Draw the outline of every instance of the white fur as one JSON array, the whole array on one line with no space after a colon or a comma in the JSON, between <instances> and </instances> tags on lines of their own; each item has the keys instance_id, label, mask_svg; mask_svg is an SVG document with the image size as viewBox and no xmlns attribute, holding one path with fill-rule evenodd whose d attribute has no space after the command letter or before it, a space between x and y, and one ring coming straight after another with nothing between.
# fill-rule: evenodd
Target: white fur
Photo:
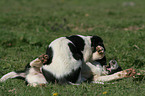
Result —
<instances>
[{"instance_id":1,"label":"white fur","mask_svg":"<svg viewBox=\"0 0 145 96\"><path fill-rule=\"evenodd\" d=\"M0 80L0 82L3 82L10 78L22 77L25 78L25 79L28 83L30 86L36 87L37 85L46 84L47 82L45 78L41 72L42 62L41 63L40 59L36 58L36 59L30 62L30 66L32 66L28 69L26 70L28 71L21 73L17 73L13 71L14 72L10 72L3 76Z\"/></svg>"},{"instance_id":2,"label":"white fur","mask_svg":"<svg viewBox=\"0 0 145 96\"><path fill-rule=\"evenodd\" d=\"M53 52L53 56L52 63L49 65L44 65L43 67L44 69L49 71L50 72L54 75L57 77L55 78L60 78L69 74L72 70L72 69L76 69L80 67L81 67L82 64L80 63L82 63L81 60L78 61L74 59L71 52L70 51L69 47L65 45L69 45L67 44L71 42L70 41L64 37L60 37L62 38L59 38L53 41L50 45L52 48Z\"/></svg>"},{"instance_id":3,"label":"white fur","mask_svg":"<svg viewBox=\"0 0 145 96\"><path fill-rule=\"evenodd\" d=\"M80 36L82 39L83 37L83 39L85 43L84 50L82 51L84 58L83 56L84 62L87 62L91 60L92 56L92 52L91 43L91 39L90 41L91 36L87 36L77 35Z\"/></svg>"},{"instance_id":4,"label":"white fur","mask_svg":"<svg viewBox=\"0 0 145 96\"><path fill-rule=\"evenodd\" d=\"M27 77L25 78L27 82L28 82L30 86L36 87L38 85L43 84L47 84L47 82L45 78L41 72L39 71L40 69L37 70L36 68L32 68L29 70L29 74L25 76Z\"/></svg>"},{"instance_id":5,"label":"white fur","mask_svg":"<svg viewBox=\"0 0 145 96\"><path fill-rule=\"evenodd\" d=\"M30 62L30 66L33 67L42 67L43 63L38 59L40 58L36 58L36 59Z\"/></svg>"},{"instance_id":6,"label":"white fur","mask_svg":"<svg viewBox=\"0 0 145 96\"><path fill-rule=\"evenodd\" d=\"M114 60L112 60L109 62L111 66L111 69L115 69L119 67L117 63L118 62ZM116 64L111 63L114 61L115 63Z\"/></svg>"},{"instance_id":7,"label":"white fur","mask_svg":"<svg viewBox=\"0 0 145 96\"><path fill-rule=\"evenodd\" d=\"M42 68L47 71L48 71L54 75L57 79L61 78L70 74L72 70L76 70L77 69L87 62L94 60L96 60L100 59L104 57L104 55L101 55L96 51L94 54L92 53L93 49L91 46L91 37L93 36L87 36L77 35L79 36L83 39L85 44L84 49L82 52L83 56L83 60L75 60L69 48L68 43L72 43L73 44L72 42L65 37L62 37L57 39L52 42L50 42L52 43L48 46L52 48L53 52L53 58L51 64L47 65L43 65L43 67Z\"/></svg>"},{"instance_id":8,"label":"white fur","mask_svg":"<svg viewBox=\"0 0 145 96\"><path fill-rule=\"evenodd\" d=\"M102 68L103 69L99 62L95 62L95 61L91 63L89 62L87 62L87 63L83 65L81 73L82 73L82 77L87 79L94 75L96 75L101 76L102 72Z\"/></svg>"},{"instance_id":9,"label":"white fur","mask_svg":"<svg viewBox=\"0 0 145 96\"><path fill-rule=\"evenodd\" d=\"M121 79L127 76L128 74L126 70L122 71L115 73L111 75L101 76L96 75L93 77L93 81L97 82L95 81L101 81L105 82L106 81L110 81L114 80Z\"/></svg>"},{"instance_id":10,"label":"white fur","mask_svg":"<svg viewBox=\"0 0 145 96\"><path fill-rule=\"evenodd\" d=\"M82 74L82 79L86 78L84 79L86 80L91 77L93 76L92 82L94 83L101 82L99 81L103 82L115 80L120 79L127 77L129 77L131 76L127 76L132 73L131 77L132 75L135 75L135 70L133 69L129 69L118 72L111 75L107 75L106 73L107 73L104 69L100 64L101 63L99 63L95 61L93 62L87 62L86 65L85 64L82 68L82 72L81 70Z\"/></svg>"},{"instance_id":11,"label":"white fur","mask_svg":"<svg viewBox=\"0 0 145 96\"><path fill-rule=\"evenodd\" d=\"M3 76L2 77L0 80L0 82L3 82L10 78L15 78L19 76L24 77L25 77L25 73L21 73L19 74L15 72L12 72L8 73Z\"/></svg>"}]
</instances>

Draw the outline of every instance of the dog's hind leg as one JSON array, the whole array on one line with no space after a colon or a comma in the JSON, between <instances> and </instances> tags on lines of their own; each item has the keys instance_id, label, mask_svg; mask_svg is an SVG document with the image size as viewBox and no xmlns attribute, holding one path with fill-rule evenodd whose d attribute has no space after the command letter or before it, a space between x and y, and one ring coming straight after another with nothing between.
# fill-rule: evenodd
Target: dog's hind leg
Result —
<instances>
[{"instance_id":1,"label":"dog's hind leg","mask_svg":"<svg viewBox=\"0 0 145 96\"><path fill-rule=\"evenodd\" d=\"M111 75L101 76L97 76L97 75L93 77L93 82L102 81L102 82L115 80L120 79L127 77L131 77L135 75L136 74L135 69L129 68L131 69L126 69L126 70L115 73Z\"/></svg>"},{"instance_id":2,"label":"dog's hind leg","mask_svg":"<svg viewBox=\"0 0 145 96\"><path fill-rule=\"evenodd\" d=\"M0 82L3 82L10 78L17 78L18 77L25 78L25 75L27 74L23 73L19 73L12 71L14 72L10 72L6 74L3 76L2 77L0 80Z\"/></svg>"}]
</instances>

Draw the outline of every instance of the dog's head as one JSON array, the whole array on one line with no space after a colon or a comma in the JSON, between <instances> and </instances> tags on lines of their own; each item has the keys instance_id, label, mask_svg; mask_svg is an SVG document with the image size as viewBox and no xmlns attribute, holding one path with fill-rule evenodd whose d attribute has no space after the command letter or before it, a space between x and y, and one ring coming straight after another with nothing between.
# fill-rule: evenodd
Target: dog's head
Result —
<instances>
[{"instance_id":1,"label":"dog's head","mask_svg":"<svg viewBox=\"0 0 145 96\"><path fill-rule=\"evenodd\" d=\"M110 66L106 66L106 70L107 70L109 74L111 74L115 73L119 71L122 71L122 68L118 65L116 60L110 60L109 65Z\"/></svg>"}]
</instances>

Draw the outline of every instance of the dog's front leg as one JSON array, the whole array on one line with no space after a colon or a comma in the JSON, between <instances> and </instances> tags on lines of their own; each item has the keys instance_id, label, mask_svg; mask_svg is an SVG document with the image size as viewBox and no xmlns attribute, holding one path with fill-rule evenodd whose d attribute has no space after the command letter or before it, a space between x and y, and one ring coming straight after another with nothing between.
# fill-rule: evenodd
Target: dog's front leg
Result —
<instances>
[{"instance_id":1,"label":"dog's front leg","mask_svg":"<svg viewBox=\"0 0 145 96\"><path fill-rule=\"evenodd\" d=\"M120 79L127 77L131 77L135 75L136 74L135 69L129 68L131 69L126 69L126 70L115 73L111 75L101 76L98 77L96 74L93 78L94 83L95 82L100 81L105 82L106 81L110 81Z\"/></svg>"}]
</instances>

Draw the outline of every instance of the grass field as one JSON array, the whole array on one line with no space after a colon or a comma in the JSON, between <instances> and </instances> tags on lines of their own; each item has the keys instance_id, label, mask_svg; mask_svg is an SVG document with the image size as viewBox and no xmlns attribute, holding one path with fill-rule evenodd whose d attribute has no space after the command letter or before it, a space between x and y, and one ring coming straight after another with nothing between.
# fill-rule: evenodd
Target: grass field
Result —
<instances>
[{"instance_id":1,"label":"grass field","mask_svg":"<svg viewBox=\"0 0 145 96\"><path fill-rule=\"evenodd\" d=\"M37 87L35 88L25 85L24 81L15 79L10 79L3 83L0 83L0 96L51 96L55 95L60 96L145 96L145 59L145 0L86 0L0 0L0 70L0 77L8 72L15 70L23 70L26 64L31 61L35 58L44 53L49 43L53 40L59 37L77 34L86 35L97 35L103 38L107 51L106 50L107 61L114 58L118 61L118 64L122 66L123 70L131 67L136 69L137 73L141 74L137 79L133 78L128 78L117 81L112 81L116 84L103 84L105 85L83 83L82 85L78 86L67 85L63 86L53 84L49 84L45 87Z\"/></svg>"}]
</instances>

